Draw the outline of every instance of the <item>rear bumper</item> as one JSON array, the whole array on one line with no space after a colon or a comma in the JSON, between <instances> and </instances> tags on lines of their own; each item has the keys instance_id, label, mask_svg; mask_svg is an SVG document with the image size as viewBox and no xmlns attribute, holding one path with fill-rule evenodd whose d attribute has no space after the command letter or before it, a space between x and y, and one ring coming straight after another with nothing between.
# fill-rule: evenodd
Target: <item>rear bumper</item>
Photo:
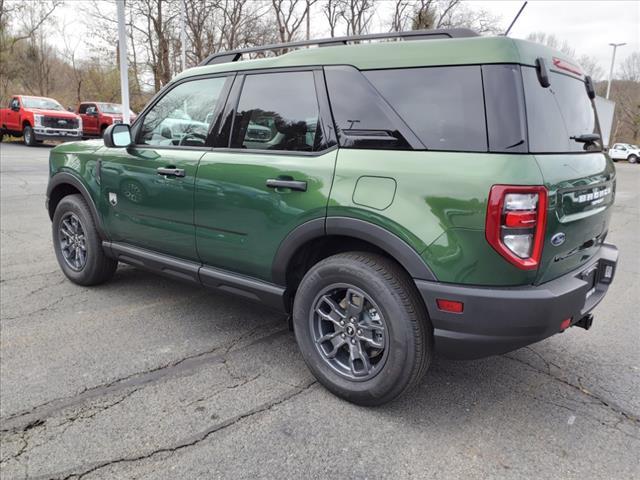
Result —
<instances>
[{"instance_id":1,"label":"rear bumper","mask_svg":"<svg viewBox=\"0 0 640 480\"><path fill-rule=\"evenodd\" d=\"M82 139L82 131L79 129L59 129L43 127L34 127L34 135L37 141L52 140L58 140L69 141Z\"/></svg>"},{"instance_id":2,"label":"rear bumper","mask_svg":"<svg viewBox=\"0 0 640 480\"><path fill-rule=\"evenodd\" d=\"M503 288L472 287L419 280L415 281L427 307L434 329L436 351L449 358L472 359L509 352L541 340L561 331L560 325L563 320L571 317L571 324L576 323L591 311L603 299L614 276L618 257L617 247L604 243L599 252L588 264L573 272L538 286ZM459 301L464 303L464 311L460 313L443 312L437 308L436 298ZM609 280L597 277L594 284L586 279L584 274L599 265L600 269L596 273L603 272L606 266L611 266L611 276Z\"/></svg>"}]
</instances>

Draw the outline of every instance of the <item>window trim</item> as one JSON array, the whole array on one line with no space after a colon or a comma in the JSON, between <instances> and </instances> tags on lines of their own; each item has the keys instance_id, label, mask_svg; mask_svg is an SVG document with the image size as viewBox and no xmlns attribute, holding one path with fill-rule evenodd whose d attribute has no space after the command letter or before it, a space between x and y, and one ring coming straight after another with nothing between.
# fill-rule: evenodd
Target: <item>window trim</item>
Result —
<instances>
[{"instance_id":1,"label":"window trim","mask_svg":"<svg viewBox=\"0 0 640 480\"><path fill-rule=\"evenodd\" d=\"M215 147L211 150L229 153L239 153L272 155L305 156L313 157L320 156L338 147L332 116L330 110L327 90L322 66L301 66L299 67L288 67L248 70L236 72L237 88L235 81L233 91L227 100L227 104L231 107L225 109L222 117L232 114L232 120L227 139L226 147ZM319 122L326 139L324 147L320 150L311 152L301 151L246 149L230 146L237 116L237 111L245 80L248 75L254 75L274 73L294 73L308 71L313 72L314 85L318 107ZM222 133L219 130L218 135Z\"/></svg>"},{"instance_id":2,"label":"window trim","mask_svg":"<svg viewBox=\"0 0 640 480\"><path fill-rule=\"evenodd\" d=\"M199 75L185 78L165 86L155 95L139 115L134 123L131 127L132 133L132 137L134 141L130 148L141 149L166 150L175 150L212 151L212 146L206 142L215 143L215 138L220 132L213 133L214 128L218 123L218 116L220 116L228 100L230 91L236 76L235 72L225 72L223 73ZM155 106L161 100L175 88L183 84L188 82L220 77L227 78L221 91L218 103L212 111L213 119L208 131L207 138L204 146L163 145L148 145L139 143L140 137L142 133L142 126L147 115Z\"/></svg>"}]
</instances>

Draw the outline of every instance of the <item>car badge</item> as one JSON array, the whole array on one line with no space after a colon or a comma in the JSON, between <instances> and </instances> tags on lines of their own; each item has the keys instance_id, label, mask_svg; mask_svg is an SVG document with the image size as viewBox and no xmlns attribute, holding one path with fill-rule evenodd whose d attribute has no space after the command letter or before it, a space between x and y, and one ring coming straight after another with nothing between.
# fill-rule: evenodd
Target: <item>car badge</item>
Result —
<instances>
[{"instance_id":1,"label":"car badge","mask_svg":"<svg viewBox=\"0 0 640 480\"><path fill-rule=\"evenodd\" d=\"M565 233L561 232L559 232L552 236L550 241L552 245L557 247L561 245L565 242L566 238L566 237Z\"/></svg>"}]
</instances>

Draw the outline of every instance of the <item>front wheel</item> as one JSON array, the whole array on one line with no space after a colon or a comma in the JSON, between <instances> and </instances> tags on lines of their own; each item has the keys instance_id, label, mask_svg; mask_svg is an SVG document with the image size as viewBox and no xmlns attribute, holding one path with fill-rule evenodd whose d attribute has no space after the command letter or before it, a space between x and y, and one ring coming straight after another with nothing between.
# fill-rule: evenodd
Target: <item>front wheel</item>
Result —
<instances>
[{"instance_id":1,"label":"front wheel","mask_svg":"<svg viewBox=\"0 0 640 480\"><path fill-rule=\"evenodd\" d=\"M333 393L351 402L363 405L379 405L390 401L418 383L428 368L433 352L432 328L417 290L410 277L393 261L380 255L358 252L350 252L329 257L312 267L302 280L294 299L293 318L295 335L305 362L318 380Z\"/></svg>"},{"instance_id":2,"label":"front wheel","mask_svg":"<svg viewBox=\"0 0 640 480\"><path fill-rule=\"evenodd\" d=\"M638 163L638 157L636 155L632 154L627 158L628 162L633 164Z\"/></svg>"},{"instance_id":3,"label":"front wheel","mask_svg":"<svg viewBox=\"0 0 640 480\"><path fill-rule=\"evenodd\" d=\"M117 261L106 256L102 248L102 243L98 233L89 207L80 194L65 196L56 207L52 223L52 234L55 253L59 264L64 274L74 283L85 286L96 285L104 282L112 277L117 267Z\"/></svg>"},{"instance_id":4,"label":"front wheel","mask_svg":"<svg viewBox=\"0 0 640 480\"><path fill-rule=\"evenodd\" d=\"M28 146L35 146L37 142L36 141L35 135L31 126L27 125L26 125L23 130L23 140L25 145Z\"/></svg>"}]
</instances>

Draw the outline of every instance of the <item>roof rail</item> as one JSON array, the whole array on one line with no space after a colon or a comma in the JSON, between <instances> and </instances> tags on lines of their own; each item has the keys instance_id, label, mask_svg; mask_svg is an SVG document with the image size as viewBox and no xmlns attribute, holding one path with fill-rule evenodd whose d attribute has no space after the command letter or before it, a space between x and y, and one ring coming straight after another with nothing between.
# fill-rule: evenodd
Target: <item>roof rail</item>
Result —
<instances>
[{"instance_id":1,"label":"roof rail","mask_svg":"<svg viewBox=\"0 0 640 480\"><path fill-rule=\"evenodd\" d=\"M216 53L210 55L201 62L199 66L233 62L240 60L244 54L268 51L272 51L310 46L318 46L323 47L330 46L345 45L351 42L371 40L390 39L403 39L407 40L461 38L479 36L474 30L463 28L451 28L449 29L438 29L418 30L399 32L369 34L328 38L268 45L220 52Z\"/></svg>"}]
</instances>

